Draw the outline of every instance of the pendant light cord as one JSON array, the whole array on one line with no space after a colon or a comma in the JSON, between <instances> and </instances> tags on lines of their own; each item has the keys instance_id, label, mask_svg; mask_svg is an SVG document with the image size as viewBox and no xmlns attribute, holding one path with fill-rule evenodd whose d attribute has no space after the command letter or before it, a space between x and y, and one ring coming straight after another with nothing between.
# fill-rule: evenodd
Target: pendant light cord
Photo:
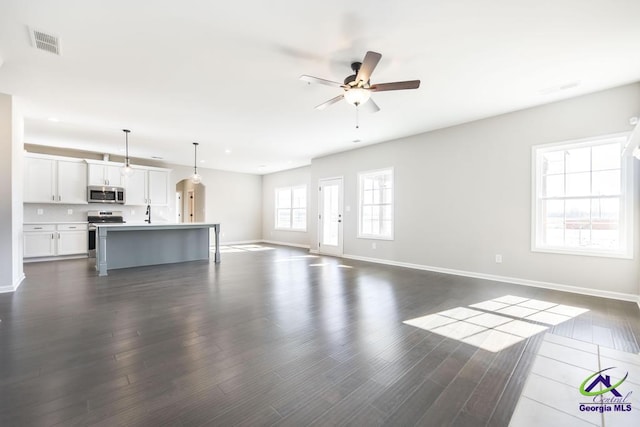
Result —
<instances>
[{"instance_id":1,"label":"pendant light cord","mask_svg":"<svg viewBox=\"0 0 640 427\"><path fill-rule=\"evenodd\" d=\"M194 175L197 175L197 148L199 144L196 142L193 143L194 147Z\"/></svg>"},{"instance_id":2,"label":"pendant light cord","mask_svg":"<svg viewBox=\"0 0 640 427\"><path fill-rule=\"evenodd\" d=\"M126 151L125 160L125 165L126 167L130 166L130 161L128 151L128 135L130 131L131 130L125 129L122 130L125 132Z\"/></svg>"}]
</instances>

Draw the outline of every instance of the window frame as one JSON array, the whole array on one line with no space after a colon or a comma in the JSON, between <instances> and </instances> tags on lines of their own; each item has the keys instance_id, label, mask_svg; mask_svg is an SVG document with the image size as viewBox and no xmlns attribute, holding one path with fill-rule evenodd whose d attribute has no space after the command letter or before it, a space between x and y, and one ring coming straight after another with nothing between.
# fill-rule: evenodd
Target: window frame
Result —
<instances>
[{"instance_id":1,"label":"window frame","mask_svg":"<svg viewBox=\"0 0 640 427\"><path fill-rule=\"evenodd\" d=\"M395 233L395 174L394 167L387 167L373 170L364 171L358 172L358 221L357 238L363 239L380 240L393 241ZM366 234L362 232L363 228L363 209L364 205L363 188L363 181L366 176L376 175L383 173L389 173L391 177L391 216L390 235Z\"/></svg>"},{"instance_id":2,"label":"window frame","mask_svg":"<svg viewBox=\"0 0 640 427\"><path fill-rule=\"evenodd\" d=\"M531 151L531 248L532 252L628 259L633 259L634 247L633 231L634 221L634 204L633 159L623 155L629 133L625 132L580 139L563 141L532 146ZM616 142L621 144L621 155L620 220L619 224L621 248L617 251L609 250L600 250L593 248L585 248L547 245L541 242L542 224L542 181L543 177L541 157L545 152L558 151L564 149L577 149L601 145ZM599 197L591 195L579 198L595 200ZM560 196L557 200L570 200L572 197ZM590 168L589 173L593 174L593 169ZM568 172L564 171L564 176Z\"/></svg>"},{"instance_id":3,"label":"window frame","mask_svg":"<svg viewBox=\"0 0 640 427\"><path fill-rule=\"evenodd\" d=\"M275 202L274 205L274 230L283 231L306 232L308 228L308 220L309 198L308 186L305 184L280 187L274 189ZM297 209L303 209L294 207L294 193L296 189L302 189L305 191L305 204L304 209L305 213L304 228L293 228L293 212ZM283 227L278 225L278 211L281 209L288 209L290 213L290 227ZM279 192L284 190L289 190L291 199L289 208L279 208Z\"/></svg>"}]
</instances>

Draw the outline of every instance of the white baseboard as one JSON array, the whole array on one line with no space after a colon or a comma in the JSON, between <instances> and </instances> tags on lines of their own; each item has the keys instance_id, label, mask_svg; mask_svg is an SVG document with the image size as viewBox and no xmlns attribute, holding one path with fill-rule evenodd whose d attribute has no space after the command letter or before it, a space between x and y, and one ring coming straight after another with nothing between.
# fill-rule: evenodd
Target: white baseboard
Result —
<instances>
[{"instance_id":1,"label":"white baseboard","mask_svg":"<svg viewBox=\"0 0 640 427\"><path fill-rule=\"evenodd\" d=\"M288 246L306 249L308 249L311 247L308 245L297 244L293 243L276 241L268 240L261 240L262 243L278 245L284 246Z\"/></svg>"},{"instance_id":2,"label":"white baseboard","mask_svg":"<svg viewBox=\"0 0 640 427\"><path fill-rule=\"evenodd\" d=\"M580 287L569 285L503 276L452 269L416 264L373 258L344 254L343 258L365 261L375 263L436 272L460 276L476 278L507 283L535 287L587 295L626 301L637 302L640 309L640 296L638 295Z\"/></svg>"},{"instance_id":3,"label":"white baseboard","mask_svg":"<svg viewBox=\"0 0 640 427\"><path fill-rule=\"evenodd\" d=\"M224 242L220 242L221 247L222 246L236 245L253 244L258 244L262 242L261 240L248 240L244 241L238 241ZM215 244L212 244L211 247L215 247Z\"/></svg>"},{"instance_id":4,"label":"white baseboard","mask_svg":"<svg viewBox=\"0 0 640 427\"><path fill-rule=\"evenodd\" d=\"M88 255L84 254L79 255L75 255L53 256L47 257L25 258L23 259L23 263L33 263L37 262L56 261L73 259L77 259L88 258Z\"/></svg>"},{"instance_id":5,"label":"white baseboard","mask_svg":"<svg viewBox=\"0 0 640 427\"><path fill-rule=\"evenodd\" d=\"M18 288L22 283L25 278L25 276L23 272L21 275L15 283L11 286L0 286L0 293L4 293L13 292L17 290Z\"/></svg>"},{"instance_id":6,"label":"white baseboard","mask_svg":"<svg viewBox=\"0 0 640 427\"><path fill-rule=\"evenodd\" d=\"M316 249L310 249L309 252L311 254L319 254L319 251Z\"/></svg>"}]
</instances>

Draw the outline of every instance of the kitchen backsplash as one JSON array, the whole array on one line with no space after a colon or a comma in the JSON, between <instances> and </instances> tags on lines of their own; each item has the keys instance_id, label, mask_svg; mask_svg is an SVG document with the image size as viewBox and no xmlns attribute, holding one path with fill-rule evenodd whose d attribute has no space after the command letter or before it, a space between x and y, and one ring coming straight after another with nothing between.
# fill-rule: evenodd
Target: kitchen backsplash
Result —
<instances>
[{"instance_id":1,"label":"kitchen backsplash","mask_svg":"<svg viewBox=\"0 0 640 427\"><path fill-rule=\"evenodd\" d=\"M122 211L126 222L143 222L145 219L146 208L143 206L130 206L98 204L76 205L52 204L40 204L24 203L24 223L35 222L83 222L87 220L87 212L91 210L101 210ZM168 207L151 207L152 222L175 222L172 213Z\"/></svg>"}]
</instances>

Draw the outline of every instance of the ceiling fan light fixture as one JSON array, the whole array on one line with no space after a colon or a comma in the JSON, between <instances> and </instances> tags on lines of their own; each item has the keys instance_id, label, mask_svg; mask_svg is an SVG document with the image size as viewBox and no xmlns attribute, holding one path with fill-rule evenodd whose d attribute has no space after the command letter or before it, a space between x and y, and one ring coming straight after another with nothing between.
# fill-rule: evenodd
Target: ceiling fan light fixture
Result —
<instances>
[{"instance_id":1,"label":"ceiling fan light fixture","mask_svg":"<svg viewBox=\"0 0 640 427\"><path fill-rule=\"evenodd\" d=\"M371 96L371 92L369 90L362 88L352 88L344 91L344 99L349 103L357 106L361 105L365 103L369 100Z\"/></svg>"}]
</instances>

